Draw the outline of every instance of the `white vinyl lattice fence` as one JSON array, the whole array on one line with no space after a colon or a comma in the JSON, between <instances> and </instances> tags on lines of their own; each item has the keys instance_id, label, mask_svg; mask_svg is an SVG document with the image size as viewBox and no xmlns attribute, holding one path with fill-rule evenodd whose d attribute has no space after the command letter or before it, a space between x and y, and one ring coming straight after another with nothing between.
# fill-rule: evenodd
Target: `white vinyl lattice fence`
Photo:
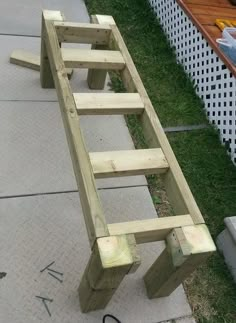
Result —
<instances>
[{"instance_id":1,"label":"white vinyl lattice fence","mask_svg":"<svg viewBox=\"0 0 236 323\"><path fill-rule=\"evenodd\" d=\"M236 164L236 82L235 78L216 54L199 31L185 13L175 0L149 0L149 1L167 36L171 45L175 47L177 59L184 67L185 70L196 85L196 92L204 101L207 115L211 123L216 125L220 132L221 141L225 144L233 162Z\"/></svg>"}]
</instances>

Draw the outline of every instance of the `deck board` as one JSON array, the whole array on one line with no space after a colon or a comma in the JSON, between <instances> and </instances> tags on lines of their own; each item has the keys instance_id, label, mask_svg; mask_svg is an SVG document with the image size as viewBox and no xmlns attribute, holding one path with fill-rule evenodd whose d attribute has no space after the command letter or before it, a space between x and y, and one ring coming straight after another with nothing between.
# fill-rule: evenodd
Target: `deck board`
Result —
<instances>
[{"instance_id":1,"label":"deck board","mask_svg":"<svg viewBox=\"0 0 236 323\"><path fill-rule=\"evenodd\" d=\"M203 35L209 44L227 67L231 71L234 76L236 76L236 68L233 64L224 54L219 48L216 42L216 39L221 37L221 32L219 28L215 24L215 19L219 18L226 19L236 19L236 7L231 4L229 0L208 0L207 2L204 0L177 0L177 2L192 21L197 28Z\"/></svg>"},{"instance_id":2,"label":"deck board","mask_svg":"<svg viewBox=\"0 0 236 323\"><path fill-rule=\"evenodd\" d=\"M190 0L183 0L184 3L189 4L204 5L213 7L224 8L232 8L232 4L228 1L222 0Z\"/></svg>"},{"instance_id":3,"label":"deck board","mask_svg":"<svg viewBox=\"0 0 236 323\"><path fill-rule=\"evenodd\" d=\"M196 18L200 24L204 25L208 25L216 27L215 25L215 21L218 17L219 19L219 15L213 14L209 15L201 14L200 15L196 15ZM224 19L228 19L228 16L226 15L221 15L221 18ZM235 19L236 21L236 18Z\"/></svg>"}]
</instances>

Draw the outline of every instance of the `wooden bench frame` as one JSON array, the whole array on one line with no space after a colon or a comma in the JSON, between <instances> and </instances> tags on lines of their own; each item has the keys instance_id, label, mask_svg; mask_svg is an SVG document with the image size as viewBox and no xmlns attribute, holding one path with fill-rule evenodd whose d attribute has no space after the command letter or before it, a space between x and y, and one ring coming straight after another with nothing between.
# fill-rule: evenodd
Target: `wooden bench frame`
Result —
<instances>
[{"instance_id":1,"label":"wooden bench frame","mask_svg":"<svg viewBox=\"0 0 236 323\"><path fill-rule=\"evenodd\" d=\"M42 29L40 75L42 88L56 87L61 112L79 191L82 208L92 253L79 287L79 293L81 308L83 312L105 308L126 274L132 273L138 268L140 261L137 244L162 240L166 240L166 247L144 276L148 296L151 298L167 296L201 263L215 250L215 246L210 235L200 211L194 199L165 134L120 33L112 17L97 15L92 17L92 24L84 24L65 22L62 15L59 11L43 11L42 20ZM95 177L127 176L152 173L150 174L161 174L168 196L176 216L111 224L107 224L95 184ZM119 152L88 153L79 124L79 114L120 114L134 113L139 115L145 137L150 149ZM63 56L63 52L60 47L60 42L91 43L93 51L102 51L106 57L104 65L101 55L95 60L91 53L91 61L87 58L86 66L90 68L88 74L88 83L91 88L102 89L104 85L108 66L118 69L128 94L122 96L121 102L117 105L117 100L112 99L113 95L96 98L99 102L90 102L86 105L89 96L82 98L81 94L73 94L69 83ZM81 51L78 56L74 53L68 55L67 66L73 68L83 66L84 62ZM83 102L80 107L80 97ZM124 100L124 106L120 106Z\"/></svg>"}]
</instances>

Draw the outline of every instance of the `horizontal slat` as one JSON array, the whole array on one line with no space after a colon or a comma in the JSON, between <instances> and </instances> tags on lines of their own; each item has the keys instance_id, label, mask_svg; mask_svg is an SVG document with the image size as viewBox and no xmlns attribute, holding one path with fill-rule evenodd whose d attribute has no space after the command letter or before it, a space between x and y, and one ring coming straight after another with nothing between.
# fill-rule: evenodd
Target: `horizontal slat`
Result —
<instances>
[{"instance_id":1,"label":"horizontal slat","mask_svg":"<svg viewBox=\"0 0 236 323\"><path fill-rule=\"evenodd\" d=\"M120 70L124 68L125 65L123 57L119 51L101 50L90 50L80 49L62 48L61 50L63 59L66 67L79 68L89 68L113 70L114 69Z\"/></svg>"},{"instance_id":2,"label":"horizontal slat","mask_svg":"<svg viewBox=\"0 0 236 323\"><path fill-rule=\"evenodd\" d=\"M159 119L145 89L141 79L120 33L117 27L111 25L112 31L111 35L110 48L113 49L120 50L127 65L121 73L121 77L128 92L138 92L145 104L145 109L143 113L140 117L144 135L147 143L150 148L161 147L164 153L170 167L169 171L165 174L164 179L165 186L169 200L174 210L176 215L187 214L191 214L195 224L204 223L203 217L196 203L184 176L177 161L173 151L165 134Z\"/></svg>"},{"instance_id":3,"label":"horizontal slat","mask_svg":"<svg viewBox=\"0 0 236 323\"><path fill-rule=\"evenodd\" d=\"M175 216L142 220L112 224L108 224L108 228L110 235L116 235L127 234L131 233L135 235L136 241L138 244L150 242L160 241L165 239L167 235L171 232L172 229L185 226L193 225L193 221L190 215L178 215L180 216Z\"/></svg>"},{"instance_id":4,"label":"horizontal slat","mask_svg":"<svg viewBox=\"0 0 236 323\"><path fill-rule=\"evenodd\" d=\"M129 150L120 151L100 152L90 153L90 158L95 178L104 178L109 177L128 176L139 175L158 174L166 172L168 168L168 164L162 151L159 147L156 149L151 149Z\"/></svg>"},{"instance_id":5,"label":"horizontal slat","mask_svg":"<svg viewBox=\"0 0 236 323\"><path fill-rule=\"evenodd\" d=\"M106 25L94 24L85 23L63 22L54 22L55 27L56 29L59 42L82 43L104 45L108 43L111 30L110 26Z\"/></svg>"},{"instance_id":6,"label":"horizontal slat","mask_svg":"<svg viewBox=\"0 0 236 323\"><path fill-rule=\"evenodd\" d=\"M40 55L37 55L28 51L23 50L19 49L20 50L14 50L11 55L10 58L10 63L24 67L32 69L38 71L40 71ZM66 69L69 79L74 71L70 68L68 68Z\"/></svg>"},{"instance_id":7,"label":"horizontal slat","mask_svg":"<svg viewBox=\"0 0 236 323\"><path fill-rule=\"evenodd\" d=\"M141 114L144 109L144 105L138 93L74 93L74 97L77 107L79 115L104 115L131 114Z\"/></svg>"}]
</instances>

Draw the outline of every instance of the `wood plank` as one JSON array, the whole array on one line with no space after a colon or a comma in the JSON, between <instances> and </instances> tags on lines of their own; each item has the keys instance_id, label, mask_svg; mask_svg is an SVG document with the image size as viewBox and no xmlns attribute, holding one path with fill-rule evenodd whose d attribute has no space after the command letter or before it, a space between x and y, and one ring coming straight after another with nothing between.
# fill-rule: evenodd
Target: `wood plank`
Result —
<instances>
[{"instance_id":1,"label":"wood plank","mask_svg":"<svg viewBox=\"0 0 236 323\"><path fill-rule=\"evenodd\" d=\"M101 24L110 25L108 26L115 25L116 25L115 21L113 17L108 15L93 15L96 17L97 23Z\"/></svg>"},{"instance_id":2,"label":"wood plank","mask_svg":"<svg viewBox=\"0 0 236 323\"><path fill-rule=\"evenodd\" d=\"M199 24L206 25L216 26L219 30L220 32L220 30L215 24L215 20L219 18L218 15L196 15L196 19L198 20ZM227 16L221 15L221 18L224 19L228 20L232 20L233 19Z\"/></svg>"},{"instance_id":3,"label":"wood plank","mask_svg":"<svg viewBox=\"0 0 236 323\"><path fill-rule=\"evenodd\" d=\"M206 6L214 7L229 8L235 9L235 7L228 1L230 0L207 0L207 3L206 0L182 0L183 3L188 4L192 4Z\"/></svg>"},{"instance_id":4,"label":"wood plank","mask_svg":"<svg viewBox=\"0 0 236 323\"><path fill-rule=\"evenodd\" d=\"M37 55L25 50L17 49L19 50L14 50L11 54L10 59L10 63L15 64L20 66L25 67L38 71L40 71L40 55Z\"/></svg>"},{"instance_id":5,"label":"wood plank","mask_svg":"<svg viewBox=\"0 0 236 323\"><path fill-rule=\"evenodd\" d=\"M45 36L45 42L56 89L57 93L62 117L72 160L75 175L80 194L80 198L87 230L91 246L93 246L97 237L109 236L109 232L107 226L96 187L92 168L89 157L79 125L79 117L77 113L76 105L73 96L67 76L59 45L55 28L52 21L44 20Z\"/></svg>"},{"instance_id":6,"label":"wood plank","mask_svg":"<svg viewBox=\"0 0 236 323\"><path fill-rule=\"evenodd\" d=\"M105 178L109 177L130 176L139 175L160 174L165 173L168 169L168 164L163 153L161 149L157 148L158 149L151 149L129 150L120 151L100 152L91 153L89 154L95 178Z\"/></svg>"},{"instance_id":7,"label":"wood plank","mask_svg":"<svg viewBox=\"0 0 236 323\"><path fill-rule=\"evenodd\" d=\"M211 36L212 42L214 42L216 45L218 49L218 51L220 51L216 42L217 37L218 38L222 38L222 33L218 27L216 26L207 26L209 25L205 26L205 29L207 33Z\"/></svg>"},{"instance_id":8,"label":"wood plank","mask_svg":"<svg viewBox=\"0 0 236 323\"><path fill-rule=\"evenodd\" d=\"M110 235L134 234L137 243L140 244L145 243L165 240L167 236L174 228L188 226L193 225L193 221L190 215L186 215L172 216L170 217L158 218L143 220L139 220L127 222L120 223L108 224L108 228Z\"/></svg>"},{"instance_id":9,"label":"wood plank","mask_svg":"<svg viewBox=\"0 0 236 323\"><path fill-rule=\"evenodd\" d=\"M61 51L64 63L66 67L77 68L90 68L101 69L116 70L120 70L124 68L125 64L123 57L119 51L101 50L90 50L82 49L66 48L62 48Z\"/></svg>"},{"instance_id":10,"label":"wood plank","mask_svg":"<svg viewBox=\"0 0 236 323\"><path fill-rule=\"evenodd\" d=\"M139 92L145 106L145 110L141 117L141 120L146 140L150 148L161 147L169 165L169 170L164 177L164 181L166 188L168 197L176 214L176 215L187 214L191 215L195 223L204 223L204 220L183 174L174 154L158 118L138 73L130 55L117 27L111 25L112 31L110 46L111 49L120 49L126 63L126 67L121 74L124 84L129 92Z\"/></svg>"},{"instance_id":11,"label":"wood plank","mask_svg":"<svg viewBox=\"0 0 236 323\"><path fill-rule=\"evenodd\" d=\"M106 80L107 72L106 70L93 69L89 69L88 71L87 78L87 82L90 89L93 89L100 90L104 89ZM108 48L107 44L105 45L99 45L93 44L91 49L107 50ZM101 24L101 22L98 22L97 17L94 15L92 15L91 18L91 22L94 24ZM107 21L103 24L107 24L111 22L110 21Z\"/></svg>"},{"instance_id":12,"label":"wood plank","mask_svg":"<svg viewBox=\"0 0 236 323\"><path fill-rule=\"evenodd\" d=\"M45 21L55 21L53 20L63 21L64 18L60 11L56 11L44 10L42 14L41 29L41 41L40 62L40 80L42 88L54 88L54 82L52 73L47 53L45 42L46 35L45 34Z\"/></svg>"},{"instance_id":13,"label":"wood plank","mask_svg":"<svg viewBox=\"0 0 236 323\"><path fill-rule=\"evenodd\" d=\"M110 289L96 290L91 287L87 278L87 267L80 280L80 283L78 291L79 296L80 308L81 312L83 313L87 313L93 310L95 310L104 309L107 305L116 291L116 289Z\"/></svg>"},{"instance_id":14,"label":"wood plank","mask_svg":"<svg viewBox=\"0 0 236 323\"><path fill-rule=\"evenodd\" d=\"M222 18L235 19L236 17L236 11L235 13L236 7L232 5L233 9L229 12L234 12L234 14L232 18L229 14L228 16L229 11L226 12L221 10L213 13L211 10L207 12L202 9L201 8L201 13L193 13L191 8L190 8L189 4L181 0L176 0L177 2L196 27L202 34L205 38L206 40L219 57L227 67L233 74L235 77L236 75L236 68L231 61L220 49L216 42L216 38L217 38L221 37L221 33L217 26L215 27L211 25L202 24L198 19L198 17L202 15L206 15L206 14L210 16L215 15L219 18L224 17ZM228 11L231 8L227 8Z\"/></svg>"},{"instance_id":15,"label":"wood plank","mask_svg":"<svg viewBox=\"0 0 236 323\"><path fill-rule=\"evenodd\" d=\"M127 273L128 275L134 266L137 269L140 264L140 257L136 245L135 239L133 235L121 235L119 236L114 236L102 238L98 238L88 264L86 268L79 287L79 292L80 304L82 312L87 312L102 309L106 306L124 278Z\"/></svg>"},{"instance_id":16,"label":"wood plank","mask_svg":"<svg viewBox=\"0 0 236 323\"><path fill-rule=\"evenodd\" d=\"M13 51L10 57L10 63L24 67L32 69L38 71L40 71L40 55L37 55L31 52L24 50L19 49ZM70 79L73 73L73 69L69 68L66 69L69 80Z\"/></svg>"},{"instance_id":17,"label":"wood plank","mask_svg":"<svg viewBox=\"0 0 236 323\"><path fill-rule=\"evenodd\" d=\"M57 33L59 42L82 43L90 44L105 45L107 44L109 39L111 30L108 25L104 25L85 23L63 22L56 22L54 23Z\"/></svg>"},{"instance_id":18,"label":"wood plank","mask_svg":"<svg viewBox=\"0 0 236 323\"><path fill-rule=\"evenodd\" d=\"M189 226L174 229L167 237L166 242L167 246L161 254L149 269L145 275L144 280L149 298L165 297L170 295L192 272L216 250L215 246L208 230L204 224L199 224L201 225Z\"/></svg>"},{"instance_id":19,"label":"wood plank","mask_svg":"<svg viewBox=\"0 0 236 323\"><path fill-rule=\"evenodd\" d=\"M144 106L142 101L138 93L74 93L74 97L77 107L79 115L107 115L136 114L140 114L144 111Z\"/></svg>"},{"instance_id":20,"label":"wood plank","mask_svg":"<svg viewBox=\"0 0 236 323\"><path fill-rule=\"evenodd\" d=\"M129 234L127 235L122 235L99 238L97 239L94 250L94 258L91 262L87 274L87 276L91 286L95 289L110 289L117 288L120 282L121 276L120 278L121 271L124 271L124 274L128 274L132 266L137 263L139 266L140 262L140 258L136 244L134 234ZM101 263L101 266L98 264Z\"/></svg>"},{"instance_id":21,"label":"wood plank","mask_svg":"<svg viewBox=\"0 0 236 323\"><path fill-rule=\"evenodd\" d=\"M198 14L198 15L202 14L209 15L218 15L218 18L221 18L222 15L234 18L236 17L236 9L235 7L229 8L222 8L210 6L202 5L188 4L188 7L194 15Z\"/></svg>"}]
</instances>

